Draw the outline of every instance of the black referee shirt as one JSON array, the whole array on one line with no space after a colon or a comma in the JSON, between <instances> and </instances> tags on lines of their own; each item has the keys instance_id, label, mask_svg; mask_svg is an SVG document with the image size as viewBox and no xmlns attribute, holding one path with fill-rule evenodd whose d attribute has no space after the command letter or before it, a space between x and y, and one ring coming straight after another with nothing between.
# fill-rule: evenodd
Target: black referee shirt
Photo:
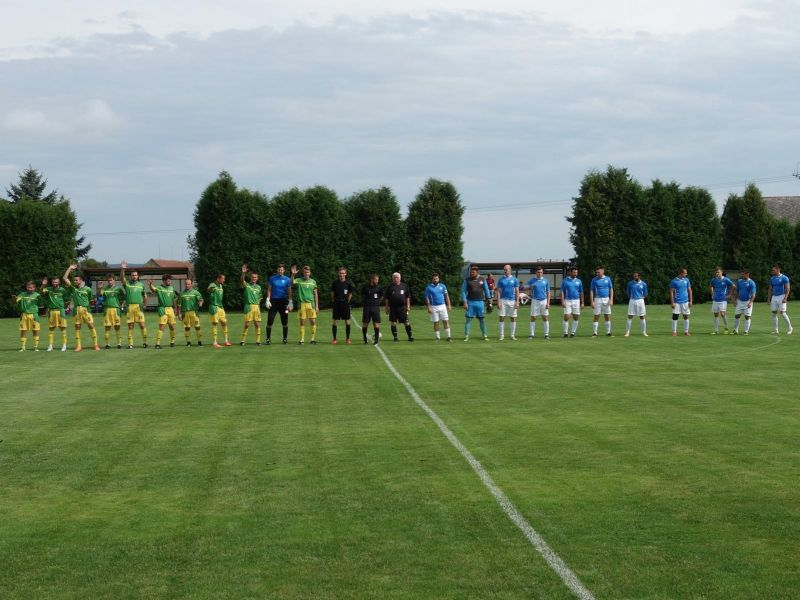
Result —
<instances>
[{"instance_id":1,"label":"black referee shirt","mask_svg":"<svg viewBox=\"0 0 800 600\"><path fill-rule=\"evenodd\" d=\"M348 302L348 296L353 293L353 284L349 279L342 282L338 278L331 284L331 290L333 294L333 298L335 302Z\"/></svg>"},{"instance_id":2,"label":"black referee shirt","mask_svg":"<svg viewBox=\"0 0 800 600\"><path fill-rule=\"evenodd\" d=\"M406 301L410 296L410 288L406 283L402 282L396 285L391 284L387 287L385 296L388 301L390 307L401 307L406 305Z\"/></svg>"},{"instance_id":3,"label":"black referee shirt","mask_svg":"<svg viewBox=\"0 0 800 600\"><path fill-rule=\"evenodd\" d=\"M362 288L363 307L380 307L383 296L383 288L379 285L372 286L368 284Z\"/></svg>"}]
</instances>

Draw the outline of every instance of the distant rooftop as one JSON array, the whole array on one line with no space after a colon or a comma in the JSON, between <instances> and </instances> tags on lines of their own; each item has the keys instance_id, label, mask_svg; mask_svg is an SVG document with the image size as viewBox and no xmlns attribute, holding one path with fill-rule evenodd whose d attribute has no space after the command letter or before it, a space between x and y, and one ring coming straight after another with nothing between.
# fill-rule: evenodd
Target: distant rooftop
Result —
<instances>
[{"instance_id":1,"label":"distant rooftop","mask_svg":"<svg viewBox=\"0 0 800 600\"><path fill-rule=\"evenodd\" d=\"M763 198L768 212L774 217L778 219L784 219L788 221L792 224L797 224L800 220L800 196L768 196Z\"/></svg>"}]
</instances>

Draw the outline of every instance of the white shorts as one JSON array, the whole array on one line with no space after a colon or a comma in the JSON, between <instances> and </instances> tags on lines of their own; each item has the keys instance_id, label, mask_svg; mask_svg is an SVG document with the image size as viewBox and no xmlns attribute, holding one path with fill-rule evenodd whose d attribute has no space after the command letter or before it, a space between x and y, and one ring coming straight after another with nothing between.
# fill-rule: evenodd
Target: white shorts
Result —
<instances>
[{"instance_id":1,"label":"white shorts","mask_svg":"<svg viewBox=\"0 0 800 600\"><path fill-rule=\"evenodd\" d=\"M580 314L580 299L564 299L563 304L564 314L567 315L571 314L576 315Z\"/></svg>"},{"instance_id":2,"label":"white shorts","mask_svg":"<svg viewBox=\"0 0 800 600\"><path fill-rule=\"evenodd\" d=\"M644 299L634 299L629 301L628 312L627 311L628 316L637 316L641 317L646 316L646 307Z\"/></svg>"},{"instance_id":3,"label":"white shorts","mask_svg":"<svg viewBox=\"0 0 800 600\"><path fill-rule=\"evenodd\" d=\"M439 306L432 305L431 308L430 320L435 323L440 321L449 321L447 309L446 305L437 305Z\"/></svg>"},{"instance_id":4,"label":"white shorts","mask_svg":"<svg viewBox=\"0 0 800 600\"><path fill-rule=\"evenodd\" d=\"M610 299L609 297L605 297L601 298L595 297L594 300L594 307L593 311L594 315L598 315L602 314L606 315L610 315L612 310Z\"/></svg>"},{"instance_id":5,"label":"white shorts","mask_svg":"<svg viewBox=\"0 0 800 600\"><path fill-rule=\"evenodd\" d=\"M687 316L691 314L690 305L687 301L686 303L675 303L675 306L672 311L674 315L682 315Z\"/></svg>"},{"instance_id":6,"label":"white shorts","mask_svg":"<svg viewBox=\"0 0 800 600\"><path fill-rule=\"evenodd\" d=\"M544 317L549 316L549 310L547 306L547 300L537 300L533 299L531 302L531 317L537 317L541 316Z\"/></svg>"},{"instance_id":7,"label":"white shorts","mask_svg":"<svg viewBox=\"0 0 800 600\"><path fill-rule=\"evenodd\" d=\"M753 307L747 300L737 300L735 311L735 315L745 314L745 316L749 317L752 315L752 311ZM748 308L748 303L750 305Z\"/></svg>"},{"instance_id":8,"label":"white shorts","mask_svg":"<svg viewBox=\"0 0 800 600\"><path fill-rule=\"evenodd\" d=\"M500 299L498 305L498 312L499 316L504 317L517 317L517 309L515 306L515 300Z\"/></svg>"},{"instance_id":9,"label":"white shorts","mask_svg":"<svg viewBox=\"0 0 800 600\"><path fill-rule=\"evenodd\" d=\"M781 311L785 312L786 308L786 304L784 301L784 294L779 295L773 295L770 301L770 309L774 312Z\"/></svg>"},{"instance_id":10,"label":"white shorts","mask_svg":"<svg viewBox=\"0 0 800 600\"><path fill-rule=\"evenodd\" d=\"M714 313L727 312L727 301L712 301L712 312Z\"/></svg>"}]
</instances>

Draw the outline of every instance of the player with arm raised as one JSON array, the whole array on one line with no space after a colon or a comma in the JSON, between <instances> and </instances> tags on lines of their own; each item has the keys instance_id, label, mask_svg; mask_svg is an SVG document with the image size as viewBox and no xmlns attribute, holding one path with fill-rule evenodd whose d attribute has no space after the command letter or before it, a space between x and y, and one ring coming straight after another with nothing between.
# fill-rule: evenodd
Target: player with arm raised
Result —
<instances>
[{"instance_id":1,"label":"player with arm raised","mask_svg":"<svg viewBox=\"0 0 800 600\"><path fill-rule=\"evenodd\" d=\"M67 350L67 337L66 330L67 326L66 315L66 306L69 301L70 294L68 290L61 286L61 281L60 277L54 277L51 281L51 286L46 285L48 281L46 277L42 281L41 292L45 299L48 310L48 320L49 330L47 351L52 351L54 341L55 329L60 328L62 344L61 351L64 352Z\"/></svg>"},{"instance_id":2,"label":"player with arm raised","mask_svg":"<svg viewBox=\"0 0 800 600\"><path fill-rule=\"evenodd\" d=\"M735 293L737 297L734 317L735 321L733 332L734 335L738 335L741 315L743 314L745 318L744 335L749 335L752 314L753 304L756 294L756 284L750 277L749 269L743 269L741 273L741 277L737 280Z\"/></svg>"},{"instance_id":3,"label":"player with arm raised","mask_svg":"<svg viewBox=\"0 0 800 600\"><path fill-rule=\"evenodd\" d=\"M288 341L288 313L293 310L292 301L293 292L292 287L292 281L289 277L285 275L285 265L282 263L277 266L276 273L269 278L268 283L266 306L268 312L268 316L266 330L266 345L271 345L271 336L272 326L276 315L280 315L282 327L282 340L285 345Z\"/></svg>"},{"instance_id":4,"label":"player with arm raised","mask_svg":"<svg viewBox=\"0 0 800 600\"><path fill-rule=\"evenodd\" d=\"M693 293L691 283L687 275L688 273L686 268L682 268L679 272L678 276L672 280L669 287L670 293L670 301L672 309L672 336L677 336L677 323L680 316L682 316L684 321L684 336L690 336L690 328L689 319L691 312L691 308L693 301Z\"/></svg>"},{"instance_id":5,"label":"player with arm raised","mask_svg":"<svg viewBox=\"0 0 800 600\"><path fill-rule=\"evenodd\" d=\"M203 304L202 294L198 290L193 287L193 280L188 278L184 282L185 290L179 294L178 317L182 322L184 327L184 333L187 347L191 346L190 335L191 328L195 328L197 345L202 347L201 325L198 313Z\"/></svg>"},{"instance_id":6,"label":"player with arm raised","mask_svg":"<svg viewBox=\"0 0 800 600\"><path fill-rule=\"evenodd\" d=\"M478 318L481 332L484 341L488 341L488 337L485 320L485 311L487 303L492 296L486 281L480 276L480 272L477 265L471 265L469 273L469 277L462 282L460 299L465 310L465 335L464 342L469 341L472 318Z\"/></svg>"},{"instance_id":7,"label":"player with arm raised","mask_svg":"<svg viewBox=\"0 0 800 600\"><path fill-rule=\"evenodd\" d=\"M709 281L709 288L712 299L713 327L712 335L717 335L719 332L719 318L723 318L723 323L725 334L729 333L727 316L727 305L728 297L732 295L734 288L734 282L724 275L721 267L716 267L715 272L715 276Z\"/></svg>"},{"instance_id":8,"label":"player with arm raised","mask_svg":"<svg viewBox=\"0 0 800 600\"><path fill-rule=\"evenodd\" d=\"M144 310L146 306L147 297L144 284L140 281L138 271L131 271L130 276L130 281L127 280L125 274L128 264L125 260L121 260L121 266L120 277L125 295L126 311L126 317L128 332L128 348L133 349L133 333L134 325L138 324L141 334L144 349L148 347L147 340L147 331L145 314Z\"/></svg>"},{"instance_id":9,"label":"player with arm raised","mask_svg":"<svg viewBox=\"0 0 800 600\"><path fill-rule=\"evenodd\" d=\"M258 283L259 277L258 273L251 272L249 278L249 283L245 279L248 269L248 265L242 265L242 270L240 283L244 291L244 324L242 334L240 340L240 346L244 346L246 341L247 334L250 323L254 323L257 347L261 345L261 317L260 304L264 295L262 286Z\"/></svg>"},{"instance_id":10,"label":"player with arm raised","mask_svg":"<svg viewBox=\"0 0 800 600\"><path fill-rule=\"evenodd\" d=\"M95 352L99 351L98 338L90 308L93 295L90 287L86 285L83 277L77 274L74 276L75 284L73 285L69 278L71 272L77 269L77 265L71 264L67 269L63 277L64 285L70 292L71 298L74 308L74 321L76 344L75 351L78 352L82 351L81 335L81 326L85 323L90 332L92 339Z\"/></svg>"},{"instance_id":11,"label":"player with arm raised","mask_svg":"<svg viewBox=\"0 0 800 600\"><path fill-rule=\"evenodd\" d=\"M447 288L441 281L438 273L433 273L431 283L426 286L425 295L428 313L430 314L433 325L435 340L440 341L440 320L443 324L447 342L452 342L452 337L449 322L449 313L452 309L451 303Z\"/></svg>"},{"instance_id":12,"label":"player with arm raised","mask_svg":"<svg viewBox=\"0 0 800 600\"><path fill-rule=\"evenodd\" d=\"M31 332L34 351L38 352L40 339L39 306L39 301L42 296L36 289L34 281L28 281L25 286L25 290L16 295L11 296L12 300L17 306L20 316L19 326L20 336L20 352L26 351L27 341L27 335L29 331Z\"/></svg>"},{"instance_id":13,"label":"player with arm raised","mask_svg":"<svg viewBox=\"0 0 800 600\"><path fill-rule=\"evenodd\" d=\"M643 336L647 338L646 325L646 308L645 301L649 292L647 283L641 279L641 274L637 271L633 273L633 279L627 283L627 293L629 300L627 315L625 337L629 337L631 328L632 319L637 315L640 319L641 331Z\"/></svg>"},{"instance_id":14,"label":"player with arm raised","mask_svg":"<svg viewBox=\"0 0 800 600\"><path fill-rule=\"evenodd\" d=\"M791 288L789 277L782 273L779 265L772 266L772 274L769 286L769 301L772 314L773 328L773 334L777 335L779 332L779 324L778 317L781 315L787 324L787 334L791 335L793 331L790 319L786 311L786 306Z\"/></svg>"}]
</instances>

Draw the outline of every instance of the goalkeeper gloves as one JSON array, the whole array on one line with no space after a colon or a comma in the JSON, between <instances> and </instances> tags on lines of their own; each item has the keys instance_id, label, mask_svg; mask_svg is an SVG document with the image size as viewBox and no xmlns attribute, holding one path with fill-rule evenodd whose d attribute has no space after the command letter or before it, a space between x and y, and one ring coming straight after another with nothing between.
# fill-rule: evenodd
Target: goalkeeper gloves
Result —
<instances>
[{"instance_id":1,"label":"goalkeeper gloves","mask_svg":"<svg viewBox=\"0 0 800 600\"><path fill-rule=\"evenodd\" d=\"M288 310L289 312L293 311L294 306L292 300L289 300L288 305Z\"/></svg>"},{"instance_id":2,"label":"goalkeeper gloves","mask_svg":"<svg viewBox=\"0 0 800 600\"><path fill-rule=\"evenodd\" d=\"M270 300L268 299L267 298L265 305L267 309L271 309L271 307L272 305Z\"/></svg>"}]
</instances>

